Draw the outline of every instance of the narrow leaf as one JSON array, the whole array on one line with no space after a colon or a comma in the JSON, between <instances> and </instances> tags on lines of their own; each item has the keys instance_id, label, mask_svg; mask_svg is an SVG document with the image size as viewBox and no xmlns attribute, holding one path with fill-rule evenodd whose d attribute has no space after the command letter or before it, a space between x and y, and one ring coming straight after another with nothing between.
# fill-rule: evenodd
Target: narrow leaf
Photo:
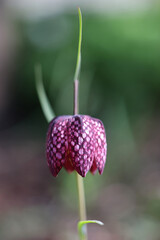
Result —
<instances>
[{"instance_id":1,"label":"narrow leaf","mask_svg":"<svg viewBox=\"0 0 160 240\"><path fill-rule=\"evenodd\" d=\"M48 99L45 91L42 79L42 72L40 64L37 64L35 67L35 78L36 88L38 96L43 113L47 121L50 122L55 116L54 112Z\"/></svg>"},{"instance_id":2,"label":"narrow leaf","mask_svg":"<svg viewBox=\"0 0 160 240\"><path fill-rule=\"evenodd\" d=\"M80 71L81 63L81 51L82 35L82 16L80 8L78 8L79 20L79 36L78 47L77 60L75 73L74 77L74 81L77 80L78 80Z\"/></svg>"},{"instance_id":3,"label":"narrow leaf","mask_svg":"<svg viewBox=\"0 0 160 240\"><path fill-rule=\"evenodd\" d=\"M80 238L81 239L83 239L86 234L86 230L85 225L89 223L95 223L100 225L104 225L103 222L96 220L88 220L84 221L79 221L78 224L78 230Z\"/></svg>"}]
</instances>

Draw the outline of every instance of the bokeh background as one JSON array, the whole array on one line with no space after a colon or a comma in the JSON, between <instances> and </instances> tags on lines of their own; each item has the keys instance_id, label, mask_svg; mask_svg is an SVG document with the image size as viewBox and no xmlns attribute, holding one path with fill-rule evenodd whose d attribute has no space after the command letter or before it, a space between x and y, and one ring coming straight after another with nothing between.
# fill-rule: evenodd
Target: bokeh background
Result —
<instances>
[{"instance_id":1,"label":"bokeh background","mask_svg":"<svg viewBox=\"0 0 160 240\"><path fill-rule=\"evenodd\" d=\"M73 79L76 61L78 38L78 25L77 6L81 7L83 19L82 67L80 81L80 113L90 115L101 119L104 123L107 132L108 146L107 164L103 175L92 176L89 172L85 179L88 219L97 219L104 222L104 227L93 225L88 226L89 239L124 240L160 240L160 90L160 2L155 0L121 0L117 1L101 0L97 1L91 0L77 2L72 0L6 0L0 2L0 240L57 240L78 239L76 229L78 219L76 181L74 173L68 174L63 169L56 179L52 177L47 166L45 156L45 142L48 125L43 115L37 96L35 86L34 67L37 62L42 65L44 85L48 96L57 115L73 114Z\"/></svg>"}]
</instances>

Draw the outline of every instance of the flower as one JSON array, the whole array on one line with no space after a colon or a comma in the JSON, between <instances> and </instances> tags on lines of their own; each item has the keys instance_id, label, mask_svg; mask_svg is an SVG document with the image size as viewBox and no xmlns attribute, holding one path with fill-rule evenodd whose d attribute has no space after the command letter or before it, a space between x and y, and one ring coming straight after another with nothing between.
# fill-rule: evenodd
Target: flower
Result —
<instances>
[{"instance_id":1,"label":"flower","mask_svg":"<svg viewBox=\"0 0 160 240\"><path fill-rule=\"evenodd\" d=\"M46 150L46 154L48 165L53 176L57 176L63 165L69 173L75 170L84 178L89 170L94 174L98 170L101 175L103 172L106 160L107 147L105 130L102 122L99 120L86 115L75 115L71 116L60 116L55 118L50 122L48 131L47 136Z\"/></svg>"}]
</instances>

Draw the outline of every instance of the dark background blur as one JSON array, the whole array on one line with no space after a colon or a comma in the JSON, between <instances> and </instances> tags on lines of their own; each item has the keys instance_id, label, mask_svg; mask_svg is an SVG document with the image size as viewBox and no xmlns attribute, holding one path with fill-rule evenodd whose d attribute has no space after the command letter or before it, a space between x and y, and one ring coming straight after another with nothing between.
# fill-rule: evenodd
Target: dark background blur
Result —
<instances>
[{"instance_id":1,"label":"dark background blur","mask_svg":"<svg viewBox=\"0 0 160 240\"><path fill-rule=\"evenodd\" d=\"M160 88L160 5L158 1L143 0L139 1L128 0L112 1L82 1L80 5L83 15L82 67L80 81L80 113L99 118L104 122L108 141L108 155L104 174L92 176L89 172L85 179L88 219L97 219L104 222L104 227L89 225L89 239L124 240L160 240ZM73 78L75 69L78 39L78 26L77 3L71 0L64 1L36 0L29 1L25 0L7 0L0 3L0 240L57 240L78 239L76 229L78 218L76 183L75 174L67 174L63 169L56 179L52 177L47 166L45 156L45 139L48 126L41 110L35 89L34 66L38 61L42 66L44 83L48 96L57 115L73 114Z\"/></svg>"}]
</instances>

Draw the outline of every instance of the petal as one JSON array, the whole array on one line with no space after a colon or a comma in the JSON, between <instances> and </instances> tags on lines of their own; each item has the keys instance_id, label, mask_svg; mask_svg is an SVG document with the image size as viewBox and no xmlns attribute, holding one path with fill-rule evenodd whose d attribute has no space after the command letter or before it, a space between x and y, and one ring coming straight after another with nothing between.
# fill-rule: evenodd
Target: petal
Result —
<instances>
[{"instance_id":1,"label":"petal","mask_svg":"<svg viewBox=\"0 0 160 240\"><path fill-rule=\"evenodd\" d=\"M99 172L101 175L103 172L106 160L107 149L107 145L106 138L105 129L103 123L98 119L92 118L93 122L94 136L94 144L95 148L94 155L94 162L95 162Z\"/></svg>"},{"instance_id":2,"label":"petal","mask_svg":"<svg viewBox=\"0 0 160 240\"><path fill-rule=\"evenodd\" d=\"M95 174L97 170L97 166L95 160L95 158L92 165L92 166L90 170L90 172L94 175Z\"/></svg>"},{"instance_id":3,"label":"petal","mask_svg":"<svg viewBox=\"0 0 160 240\"><path fill-rule=\"evenodd\" d=\"M56 177L58 173L61 169L64 164L65 164L65 160L67 155L68 148L67 129L67 123L70 116L60 116L55 118L50 122L50 123L47 135L46 152L46 154L48 165L52 174Z\"/></svg>"},{"instance_id":4,"label":"petal","mask_svg":"<svg viewBox=\"0 0 160 240\"><path fill-rule=\"evenodd\" d=\"M94 147L93 146L93 132L91 122L91 117L82 115L74 115L73 117L68 120L67 128L68 136L69 150L70 156L73 166L78 173L83 177L85 177L87 173L90 169L92 165L93 161L93 156L94 158L93 151Z\"/></svg>"},{"instance_id":5,"label":"petal","mask_svg":"<svg viewBox=\"0 0 160 240\"><path fill-rule=\"evenodd\" d=\"M70 155L68 154L65 160L65 162L64 166L67 171L68 172L70 173L75 170L74 169L73 165L71 161Z\"/></svg>"}]
</instances>

